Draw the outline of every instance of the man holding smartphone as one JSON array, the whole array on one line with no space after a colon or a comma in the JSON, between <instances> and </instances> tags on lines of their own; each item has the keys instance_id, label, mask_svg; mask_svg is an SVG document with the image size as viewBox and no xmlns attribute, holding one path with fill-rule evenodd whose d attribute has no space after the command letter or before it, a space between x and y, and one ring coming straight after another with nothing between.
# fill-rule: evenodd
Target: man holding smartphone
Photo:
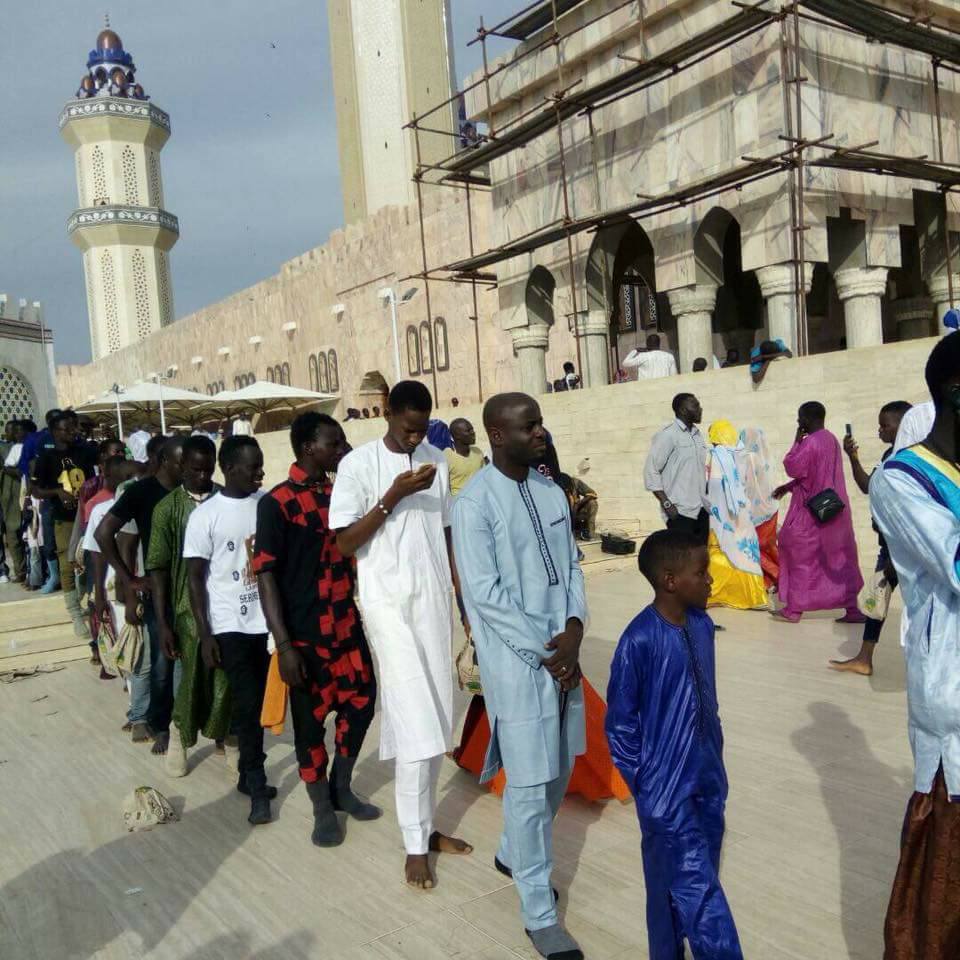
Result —
<instances>
[{"instance_id":1,"label":"man holding smartphone","mask_svg":"<svg viewBox=\"0 0 960 960\"><path fill-rule=\"evenodd\" d=\"M451 667L452 613L449 513L450 501L448 469L443 453L425 441L433 403L428 389L417 381L402 381L389 394L386 406L387 435L356 449L340 461L329 507L329 527L337 532L337 546L341 554L358 558L358 596L368 639L378 661L380 702L382 711L380 759L395 759L397 815L407 855L405 873L408 884L425 890L435 885L428 861L428 852L471 853L470 845L433 830L437 784L443 756L451 749L453 684Z\"/></svg>"}]
</instances>

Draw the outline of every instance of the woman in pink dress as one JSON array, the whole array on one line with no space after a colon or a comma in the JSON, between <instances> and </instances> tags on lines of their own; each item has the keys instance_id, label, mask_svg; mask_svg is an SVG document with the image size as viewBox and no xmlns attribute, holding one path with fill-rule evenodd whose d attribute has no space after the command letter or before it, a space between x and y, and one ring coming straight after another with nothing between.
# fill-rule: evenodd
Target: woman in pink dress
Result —
<instances>
[{"instance_id":1,"label":"woman in pink dress","mask_svg":"<svg viewBox=\"0 0 960 960\"><path fill-rule=\"evenodd\" d=\"M779 535L780 570L779 596L784 608L773 615L779 619L796 623L806 611L843 609L847 612L840 622L862 623L864 618L857 606L858 593L863 585L843 471L841 448L837 438L824 428L826 412L822 404L813 400L799 407L796 441L784 460L784 467L791 480L773 492L778 499L789 492L791 496L790 506ZM808 506L808 501L826 490L834 490L846 507L827 522L819 522Z\"/></svg>"}]
</instances>

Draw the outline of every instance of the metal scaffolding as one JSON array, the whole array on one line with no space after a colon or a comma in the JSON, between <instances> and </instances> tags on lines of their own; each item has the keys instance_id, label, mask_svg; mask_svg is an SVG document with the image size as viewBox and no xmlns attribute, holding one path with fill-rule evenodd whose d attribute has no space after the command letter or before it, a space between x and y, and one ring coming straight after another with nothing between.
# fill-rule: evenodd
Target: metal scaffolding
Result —
<instances>
[{"instance_id":1,"label":"metal scaffolding","mask_svg":"<svg viewBox=\"0 0 960 960\"><path fill-rule=\"evenodd\" d=\"M635 7L642 45L645 34L644 0L624 0L562 32L559 19L586 0L538 0L489 29L481 17L474 41L481 45L483 66L479 78L421 116L414 115L405 128L413 131L417 164L414 176L419 208L422 271L412 275L424 282L431 339L433 327L428 284L439 281L471 284L478 393L483 400L477 291L479 285L496 286L497 276L488 269L513 257L565 240L578 369L582 370L574 238L581 233L656 215L775 176L785 177L790 192L791 264L794 269L799 356L810 352L805 289L805 168L829 168L933 183L944 195L960 187L960 165L944 163L939 71L960 72L960 31L934 21L932 15L910 17L864 0L761 0L749 4L731 0L735 11L722 21L650 59L618 56L632 65L603 81L584 87L580 81L566 82L562 48L571 38L626 8ZM601 210L598 151L592 114L598 109L641 92L707 60L744 39L777 26L783 106L784 150L767 157L741 157L742 162L722 173L699 179L657 196L638 193L636 202L613 209ZM930 57L938 154L937 161L873 152L876 142L840 148L833 133L813 140L804 138L801 22L849 32L869 43L884 43ZM555 129L560 176L562 216L494 248L476 252L473 231L472 192L492 190L489 164ZM423 185L457 188L466 192L469 257L432 267L428 263L424 226ZM520 62L553 49L555 87L536 104L497 126L490 82ZM475 143L431 164L422 162L421 135L460 138L461 134L429 127L430 117L482 87L487 131L478 135ZM587 117L598 211L576 218L571 211L565 126L576 117ZM491 70L486 43L491 36L529 41L530 45ZM949 222L944 229L948 295L954 297Z\"/></svg>"}]
</instances>

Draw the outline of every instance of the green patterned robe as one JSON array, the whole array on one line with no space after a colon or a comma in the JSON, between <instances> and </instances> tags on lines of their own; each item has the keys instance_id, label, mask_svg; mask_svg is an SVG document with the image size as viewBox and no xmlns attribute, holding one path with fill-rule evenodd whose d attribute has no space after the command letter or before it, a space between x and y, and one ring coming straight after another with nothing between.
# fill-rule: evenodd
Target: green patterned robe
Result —
<instances>
[{"instance_id":1,"label":"green patterned robe","mask_svg":"<svg viewBox=\"0 0 960 960\"><path fill-rule=\"evenodd\" d=\"M183 556L184 537L188 520L197 503L181 486L172 491L156 507L153 514L150 546L145 565L147 570L167 569L170 577L170 601L173 611L173 629L177 636L182 666L181 680L176 693L172 718L185 748L196 745L198 731L208 738L216 740L224 738L228 732L231 711L230 692L226 675L222 669L209 670L204 664L200 653L196 626L190 605L187 569L187 562Z\"/></svg>"}]
</instances>

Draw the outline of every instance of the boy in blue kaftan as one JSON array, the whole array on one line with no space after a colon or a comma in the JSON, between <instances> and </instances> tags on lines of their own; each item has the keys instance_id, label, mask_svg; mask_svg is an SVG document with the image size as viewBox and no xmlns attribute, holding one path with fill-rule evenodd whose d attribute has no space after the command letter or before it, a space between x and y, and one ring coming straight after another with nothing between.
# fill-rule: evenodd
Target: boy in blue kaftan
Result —
<instances>
[{"instance_id":1,"label":"boy in blue kaftan","mask_svg":"<svg viewBox=\"0 0 960 960\"><path fill-rule=\"evenodd\" d=\"M708 549L686 532L665 530L651 535L638 553L640 569L656 590L655 600L632 621L622 635L611 666L606 727L612 758L634 795L642 834L642 853L647 896L647 920L650 960L683 960L686 939L696 960L743 960L734 920L718 878L728 782L722 759L723 740L715 684L714 624L704 610L711 591Z\"/></svg>"}]
</instances>

